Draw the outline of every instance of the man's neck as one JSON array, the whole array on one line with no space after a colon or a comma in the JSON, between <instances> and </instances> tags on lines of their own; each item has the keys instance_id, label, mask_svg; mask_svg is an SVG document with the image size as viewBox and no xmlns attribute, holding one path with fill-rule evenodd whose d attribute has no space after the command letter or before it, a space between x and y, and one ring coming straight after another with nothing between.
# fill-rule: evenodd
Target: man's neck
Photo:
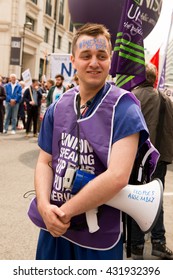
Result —
<instances>
[{"instance_id":1,"label":"man's neck","mask_svg":"<svg viewBox=\"0 0 173 280\"><path fill-rule=\"evenodd\" d=\"M62 85L56 85L56 87L60 89L61 87L62 89Z\"/></svg>"},{"instance_id":2,"label":"man's neck","mask_svg":"<svg viewBox=\"0 0 173 280\"><path fill-rule=\"evenodd\" d=\"M101 85L101 86L97 88L92 88L94 87L89 88L85 89L87 88L81 86L81 85L80 83L79 89L81 101L81 105L85 104L88 100L92 100L104 85Z\"/></svg>"}]
</instances>

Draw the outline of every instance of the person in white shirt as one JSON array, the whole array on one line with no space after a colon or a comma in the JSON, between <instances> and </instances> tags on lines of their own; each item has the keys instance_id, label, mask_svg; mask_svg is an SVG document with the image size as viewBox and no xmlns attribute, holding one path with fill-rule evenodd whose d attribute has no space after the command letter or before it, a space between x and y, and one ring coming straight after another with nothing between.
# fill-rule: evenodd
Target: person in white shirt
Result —
<instances>
[{"instance_id":1,"label":"person in white shirt","mask_svg":"<svg viewBox=\"0 0 173 280\"><path fill-rule=\"evenodd\" d=\"M17 118L19 106L22 96L22 88L20 84L18 83L17 78L15 74L11 74L10 77L10 82L5 85L6 97L6 115L4 129L4 133L7 133L10 122L10 118L11 119L11 123L12 129L11 134L15 134L16 128Z\"/></svg>"},{"instance_id":2,"label":"person in white shirt","mask_svg":"<svg viewBox=\"0 0 173 280\"><path fill-rule=\"evenodd\" d=\"M64 80L64 76L60 74L57 74L55 77L55 86L52 86L49 91L47 97L47 107L56 100L58 100L62 94L66 91L66 89L63 84Z\"/></svg>"}]
</instances>

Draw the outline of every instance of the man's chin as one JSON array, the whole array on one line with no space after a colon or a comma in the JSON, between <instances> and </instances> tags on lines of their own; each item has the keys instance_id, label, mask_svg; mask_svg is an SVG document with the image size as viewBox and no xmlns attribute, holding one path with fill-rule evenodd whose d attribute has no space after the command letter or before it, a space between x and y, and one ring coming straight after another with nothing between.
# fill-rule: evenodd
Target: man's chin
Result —
<instances>
[{"instance_id":1,"label":"man's chin","mask_svg":"<svg viewBox=\"0 0 173 280\"><path fill-rule=\"evenodd\" d=\"M88 86L91 88L95 89L99 89L104 85L105 81L104 79L104 81L102 80L92 79L88 82Z\"/></svg>"}]
</instances>

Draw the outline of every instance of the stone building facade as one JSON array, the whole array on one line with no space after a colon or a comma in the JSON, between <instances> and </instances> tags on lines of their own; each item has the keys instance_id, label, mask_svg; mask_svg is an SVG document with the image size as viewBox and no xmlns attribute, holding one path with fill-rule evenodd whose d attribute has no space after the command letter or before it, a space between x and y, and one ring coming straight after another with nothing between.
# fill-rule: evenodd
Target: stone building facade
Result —
<instances>
[{"instance_id":1,"label":"stone building facade","mask_svg":"<svg viewBox=\"0 0 173 280\"><path fill-rule=\"evenodd\" d=\"M73 33L73 24L72 26L68 8L68 0L1 0L0 3L0 75L8 77L11 73L15 73L20 80L23 71L30 69L32 78L40 78L43 74L47 74L49 77L49 55L52 53L62 53L66 54L71 52L71 44Z\"/></svg>"}]
</instances>

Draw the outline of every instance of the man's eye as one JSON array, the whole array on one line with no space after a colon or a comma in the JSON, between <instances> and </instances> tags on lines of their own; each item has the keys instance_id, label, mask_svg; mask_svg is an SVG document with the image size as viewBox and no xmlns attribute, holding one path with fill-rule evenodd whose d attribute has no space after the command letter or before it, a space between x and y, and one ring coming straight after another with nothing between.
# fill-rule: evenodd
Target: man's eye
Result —
<instances>
[{"instance_id":1,"label":"man's eye","mask_svg":"<svg viewBox=\"0 0 173 280\"><path fill-rule=\"evenodd\" d=\"M89 59L90 57L90 55L86 54L81 56L83 60L84 59Z\"/></svg>"},{"instance_id":2,"label":"man's eye","mask_svg":"<svg viewBox=\"0 0 173 280\"><path fill-rule=\"evenodd\" d=\"M103 60L107 59L107 55L102 55L104 54L98 56L100 57L97 57L101 60Z\"/></svg>"}]
</instances>

